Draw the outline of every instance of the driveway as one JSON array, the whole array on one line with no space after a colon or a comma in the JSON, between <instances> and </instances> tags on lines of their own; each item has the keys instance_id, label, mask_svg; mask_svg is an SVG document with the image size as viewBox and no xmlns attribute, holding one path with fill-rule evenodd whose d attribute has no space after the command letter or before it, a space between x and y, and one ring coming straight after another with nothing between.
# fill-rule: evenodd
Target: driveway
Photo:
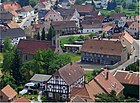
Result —
<instances>
[{"instance_id":1,"label":"driveway","mask_svg":"<svg viewBox=\"0 0 140 103\"><path fill-rule=\"evenodd\" d=\"M128 60L124 63L116 68L112 70L109 71L112 72L113 74L117 71L115 70L120 70L124 69L129 65L135 62L137 62L135 61L139 58L140 60L139 53L139 46L140 48L139 40L135 40L134 42L134 46L135 50L134 50L132 55L131 55L129 60Z\"/></svg>"},{"instance_id":2,"label":"driveway","mask_svg":"<svg viewBox=\"0 0 140 103\"><path fill-rule=\"evenodd\" d=\"M96 64L90 63L92 64L86 63L81 63L80 61L76 62L86 71L91 71L99 69L97 70L99 70L104 67L106 66L104 65Z\"/></svg>"}]
</instances>

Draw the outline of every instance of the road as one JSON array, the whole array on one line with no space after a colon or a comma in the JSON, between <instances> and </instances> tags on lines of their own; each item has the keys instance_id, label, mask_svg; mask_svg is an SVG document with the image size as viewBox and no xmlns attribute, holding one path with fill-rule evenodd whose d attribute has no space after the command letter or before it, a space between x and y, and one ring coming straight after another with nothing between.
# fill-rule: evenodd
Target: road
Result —
<instances>
[{"instance_id":1,"label":"road","mask_svg":"<svg viewBox=\"0 0 140 103\"><path fill-rule=\"evenodd\" d=\"M33 18L37 17L37 14L33 14L35 15L31 15L27 17L24 19L23 20L20 24L19 23L20 28L24 29L24 27L27 27L31 25L31 21L33 21Z\"/></svg>"},{"instance_id":2,"label":"road","mask_svg":"<svg viewBox=\"0 0 140 103\"><path fill-rule=\"evenodd\" d=\"M59 36L59 38L64 38L72 36L78 36L83 35L81 36L90 35L88 34L76 34L74 35L69 35Z\"/></svg>"},{"instance_id":3,"label":"road","mask_svg":"<svg viewBox=\"0 0 140 103\"><path fill-rule=\"evenodd\" d=\"M140 45L139 40L135 40L134 42L134 46L135 50L134 50L132 55L131 55L129 60L128 60L124 63L116 68L112 70L109 71L113 73L113 74L117 71L115 70L120 70L125 69L128 65L133 63L139 58L140 60L139 53L139 49Z\"/></svg>"}]
</instances>

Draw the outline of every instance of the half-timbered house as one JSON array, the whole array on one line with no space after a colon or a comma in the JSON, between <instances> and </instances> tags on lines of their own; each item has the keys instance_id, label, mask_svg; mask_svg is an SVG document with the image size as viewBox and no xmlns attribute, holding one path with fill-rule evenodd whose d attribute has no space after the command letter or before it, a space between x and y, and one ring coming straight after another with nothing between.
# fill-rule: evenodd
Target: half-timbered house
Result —
<instances>
[{"instance_id":1,"label":"half-timbered house","mask_svg":"<svg viewBox=\"0 0 140 103\"><path fill-rule=\"evenodd\" d=\"M48 81L46 84L47 84L47 97L50 99L57 101L65 101L69 99L70 98L70 94L73 87L81 87L84 83L84 72L83 68L82 68L77 64L73 62L70 63L64 66L55 72L52 76Z\"/></svg>"}]
</instances>

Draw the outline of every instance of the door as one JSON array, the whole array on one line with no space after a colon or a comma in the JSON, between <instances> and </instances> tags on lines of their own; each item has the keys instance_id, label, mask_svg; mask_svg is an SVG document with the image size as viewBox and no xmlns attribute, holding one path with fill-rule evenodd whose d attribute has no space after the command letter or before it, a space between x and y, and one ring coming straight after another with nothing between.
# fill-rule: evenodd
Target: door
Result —
<instances>
[{"instance_id":1,"label":"door","mask_svg":"<svg viewBox=\"0 0 140 103\"><path fill-rule=\"evenodd\" d=\"M60 100L60 94L59 93L55 93L55 100L58 101Z\"/></svg>"}]
</instances>

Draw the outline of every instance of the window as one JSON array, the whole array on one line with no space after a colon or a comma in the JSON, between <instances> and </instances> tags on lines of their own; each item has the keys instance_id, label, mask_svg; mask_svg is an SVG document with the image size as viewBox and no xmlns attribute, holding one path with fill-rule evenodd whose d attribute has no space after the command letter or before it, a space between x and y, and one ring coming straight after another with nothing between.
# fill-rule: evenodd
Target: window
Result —
<instances>
[{"instance_id":1,"label":"window","mask_svg":"<svg viewBox=\"0 0 140 103\"><path fill-rule=\"evenodd\" d=\"M28 58L26 54L25 56L25 60L29 59Z\"/></svg>"},{"instance_id":2,"label":"window","mask_svg":"<svg viewBox=\"0 0 140 103\"><path fill-rule=\"evenodd\" d=\"M62 90L67 90L66 86L62 86Z\"/></svg>"},{"instance_id":3,"label":"window","mask_svg":"<svg viewBox=\"0 0 140 103\"><path fill-rule=\"evenodd\" d=\"M3 99L3 97L4 96L0 95L0 99Z\"/></svg>"},{"instance_id":4,"label":"window","mask_svg":"<svg viewBox=\"0 0 140 103\"><path fill-rule=\"evenodd\" d=\"M51 97L53 97L53 93L49 93L49 97L53 98Z\"/></svg>"}]
</instances>

